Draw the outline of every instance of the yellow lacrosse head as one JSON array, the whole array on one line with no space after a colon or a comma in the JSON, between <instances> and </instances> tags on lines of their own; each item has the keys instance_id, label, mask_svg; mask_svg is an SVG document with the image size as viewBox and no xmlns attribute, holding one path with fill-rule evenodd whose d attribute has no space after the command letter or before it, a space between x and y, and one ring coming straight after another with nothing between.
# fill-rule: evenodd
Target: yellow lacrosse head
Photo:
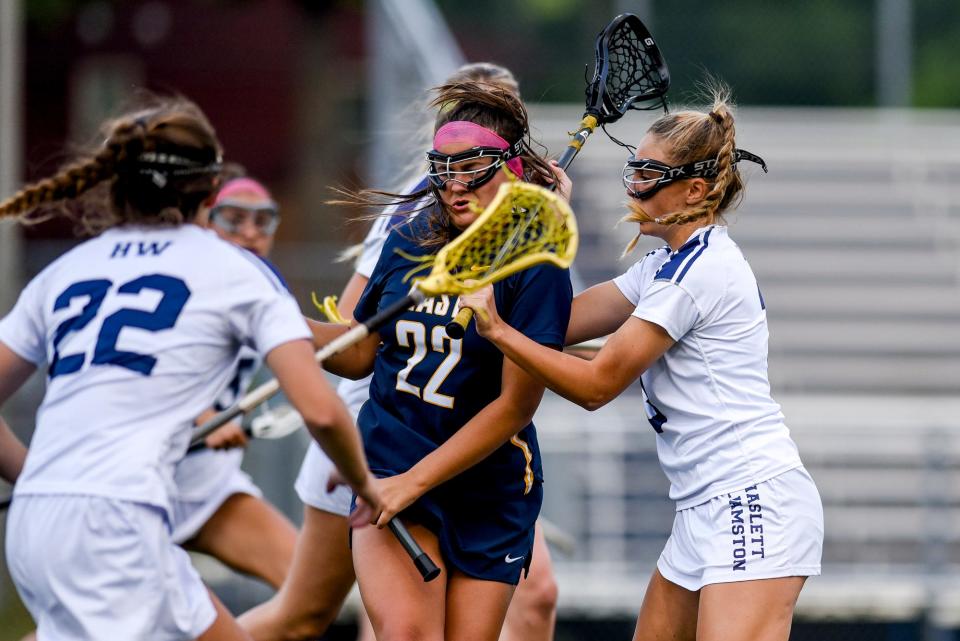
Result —
<instances>
[{"instance_id":1,"label":"yellow lacrosse head","mask_svg":"<svg viewBox=\"0 0 960 641\"><path fill-rule=\"evenodd\" d=\"M471 225L437 254L430 275L417 283L417 287L428 296L443 294L458 295L471 292L536 264L547 263L566 269L573 262L578 245L578 234L575 217L567 202L555 193L534 184L517 181L502 184L494 199Z\"/></svg>"},{"instance_id":2,"label":"yellow lacrosse head","mask_svg":"<svg viewBox=\"0 0 960 641\"><path fill-rule=\"evenodd\" d=\"M350 325L350 320L343 317L337 305L337 296L331 295L324 297L321 303L314 291L311 294L313 304L326 317L329 322L344 325Z\"/></svg>"}]
</instances>

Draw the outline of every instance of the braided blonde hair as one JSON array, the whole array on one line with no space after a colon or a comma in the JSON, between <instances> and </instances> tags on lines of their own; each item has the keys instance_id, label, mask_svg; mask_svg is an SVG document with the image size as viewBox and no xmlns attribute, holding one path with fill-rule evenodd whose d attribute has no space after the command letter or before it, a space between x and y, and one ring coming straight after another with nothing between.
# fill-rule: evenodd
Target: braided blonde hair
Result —
<instances>
[{"instance_id":1,"label":"braided blonde hair","mask_svg":"<svg viewBox=\"0 0 960 641\"><path fill-rule=\"evenodd\" d=\"M185 153L192 159L203 157L213 168L222 150L212 127L202 112L194 103L182 98L155 99L153 106L128 113L104 123L101 129L106 139L99 147L79 152L76 159L60 168L56 174L28 185L0 204L0 218L15 217L25 224L35 224L59 214L74 219L85 233L95 234L109 227L127 223L148 224L176 224L193 217L199 204L214 190L217 178L215 170L188 176L169 176L161 185L149 180L140 170L138 162L144 152ZM57 203L64 205L56 210L50 207Z\"/></svg>"},{"instance_id":2,"label":"braided blonde hair","mask_svg":"<svg viewBox=\"0 0 960 641\"><path fill-rule=\"evenodd\" d=\"M670 157L662 160L674 166L678 166L697 161L713 159L717 160L717 173L714 178L704 179L712 184L706 196L700 202L689 208L673 212L657 218L655 222L664 225L676 224L681 225L703 217L722 220L722 213L739 203L744 185L740 175L734 165L736 145L735 138L735 126L729 89L719 84L711 89L713 101L710 111L686 110L662 116L646 131L666 143ZM630 212L621 222L649 222L654 220L643 208L640 202L632 200L628 205ZM624 253L631 251L639 240L639 233L628 245Z\"/></svg>"}]
</instances>

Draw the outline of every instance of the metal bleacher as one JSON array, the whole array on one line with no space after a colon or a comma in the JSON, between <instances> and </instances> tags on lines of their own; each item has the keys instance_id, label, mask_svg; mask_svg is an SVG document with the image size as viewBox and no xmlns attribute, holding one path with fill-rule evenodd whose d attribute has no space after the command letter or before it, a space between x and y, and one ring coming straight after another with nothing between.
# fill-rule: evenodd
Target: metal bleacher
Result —
<instances>
[{"instance_id":1,"label":"metal bleacher","mask_svg":"<svg viewBox=\"0 0 960 641\"><path fill-rule=\"evenodd\" d=\"M806 464L822 492L826 523L823 576L808 583L797 609L800 617L922 619L944 628L960 625L960 520L960 112L745 108L738 112L738 144L767 160L769 175L749 163L743 167L748 183L744 203L728 217L731 233L751 263L767 303L770 332L770 379ZM638 398L626 396L591 415L548 395L538 417L547 478L545 514L575 535L581 543L574 557L557 559L562 612L593 616L636 613L647 578L672 524L672 506L666 500L666 483L656 463L653 432L645 423ZM626 200L619 174L627 152L596 133L573 164L574 204L583 238L576 264L584 284L599 282L624 271L643 249L661 243L645 240L633 258L616 260L635 229L616 225ZM537 135L555 154L581 115L575 106L545 106L530 111ZM611 129L618 138L636 144L656 114L633 113Z\"/></svg>"}]
</instances>

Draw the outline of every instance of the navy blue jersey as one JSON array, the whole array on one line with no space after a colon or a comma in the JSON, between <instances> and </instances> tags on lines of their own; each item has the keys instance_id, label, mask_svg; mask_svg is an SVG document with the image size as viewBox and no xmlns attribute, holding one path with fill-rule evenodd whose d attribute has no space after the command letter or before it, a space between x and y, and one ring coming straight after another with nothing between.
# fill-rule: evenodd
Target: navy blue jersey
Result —
<instances>
[{"instance_id":1,"label":"navy blue jersey","mask_svg":"<svg viewBox=\"0 0 960 641\"><path fill-rule=\"evenodd\" d=\"M455 313L456 296L442 296L425 301L380 329L382 343L377 354L369 401L364 405L358 418L371 470L379 476L391 476L407 470L444 442L500 394L503 356L495 346L478 335L472 323L463 339L450 339L444 329ZM568 271L544 264L515 274L493 285L498 311L505 321L538 343L557 347L563 344L572 304L572 289ZM406 257L432 253L416 244L433 217L426 212L393 229L353 316L361 322L406 295L412 287L407 274L419 264ZM515 495L529 492L534 484L542 482L542 469L534 427L532 422L510 441L449 483L463 489L480 486L494 494Z\"/></svg>"}]
</instances>

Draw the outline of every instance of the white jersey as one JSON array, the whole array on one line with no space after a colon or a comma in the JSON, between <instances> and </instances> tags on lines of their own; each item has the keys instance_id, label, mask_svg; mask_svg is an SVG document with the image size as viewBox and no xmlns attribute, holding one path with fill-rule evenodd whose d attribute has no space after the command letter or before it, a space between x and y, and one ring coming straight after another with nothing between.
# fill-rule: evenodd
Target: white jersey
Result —
<instances>
[{"instance_id":1,"label":"white jersey","mask_svg":"<svg viewBox=\"0 0 960 641\"><path fill-rule=\"evenodd\" d=\"M270 269L256 256L217 238L214 232L186 224L175 228L128 227L113 229L76 247L46 268L23 291L13 311L0 322L0 340L25 359L36 364L49 363L47 388L24 468L15 489L16 494L84 494L152 504L168 511L175 463L184 456L194 420L229 382L242 344L264 354L285 342L312 337L294 300Z\"/></svg>"},{"instance_id":2,"label":"white jersey","mask_svg":"<svg viewBox=\"0 0 960 641\"><path fill-rule=\"evenodd\" d=\"M789 435L780 406L771 398L767 372L768 334L765 305L752 271L737 245L729 238L726 227L713 225L697 230L683 246L675 252L668 246L652 251L613 282L636 308L632 315L659 325L677 342L641 376L647 414L657 433L657 446L660 462L671 484L670 497L678 502L677 510L705 502L711 498L755 484L801 465L797 449Z\"/></svg>"}]
</instances>

